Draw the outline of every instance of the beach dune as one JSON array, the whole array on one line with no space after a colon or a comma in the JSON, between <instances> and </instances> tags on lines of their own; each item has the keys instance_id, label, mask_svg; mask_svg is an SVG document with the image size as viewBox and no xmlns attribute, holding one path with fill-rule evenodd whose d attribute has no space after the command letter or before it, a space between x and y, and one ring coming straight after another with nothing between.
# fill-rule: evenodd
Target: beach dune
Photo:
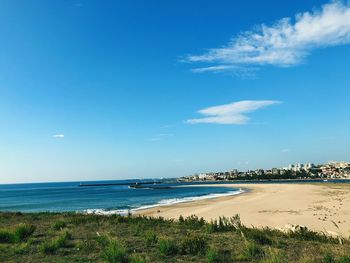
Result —
<instances>
[{"instance_id":1,"label":"beach dune","mask_svg":"<svg viewBox=\"0 0 350 263\"><path fill-rule=\"evenodd\" d=\"M333 184L329 183L325 184L280 184L273 183L269 184L226 184L225 187L232 187L246 189L248 191L242 194L177 204L176 205L156 207L139 211L136 213L144 215L177 219L180 215L185 216L196 215L207 220L216 219L222 216L230 217L236 214L239 214L243 223L247 226L261 227L284 228L287 224L302 225L317 231L326 231L338 233L345 237L349 237L350 233L350 184Z\"/></svg>"}]
</instances>

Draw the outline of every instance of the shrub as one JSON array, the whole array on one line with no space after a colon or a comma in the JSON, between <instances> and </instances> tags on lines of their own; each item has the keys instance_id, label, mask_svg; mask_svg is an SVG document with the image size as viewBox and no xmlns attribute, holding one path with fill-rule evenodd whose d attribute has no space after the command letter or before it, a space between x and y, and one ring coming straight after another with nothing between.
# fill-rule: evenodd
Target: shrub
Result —
<instances>
[{"instance_id":1,"label":"shrub","mask_svg":"<svg viewBox=\"0 0 350 263\"><path fill-rule=\"evenodd\" d=\"M146 245L149 246L156 244L158 242L158 238L156 234L155 235L154 231L147 231L145 235Z\"/></svg>"},{"instance_id":2,"label":"shrub","mask_svg":"<svg viewBox=\"0 0 350 263\"><path fill-rule=\"evenodd\" d=\"M14 231L14 237L16 242L19 242L27 240L34 232L36 228L34 227L36 226L25 224L21 224L17 226Z\"/></svg>"},{"instance_id":3,"label":"shrub","mask_svg":"<svg viewBox=\"0 0 350 263\"><path fill-rule=\"evenodd\" d=\"M198 216L194 215L192 215L186 218L183 218L181 215L179 218L179 224L183 226L185 226L191 229L199 229L205 225L205 220L202 218L198 218Z\"/></svg>"},{"instance_id":4,"label":"shrub","mask_svg":"<svg viewBox=\"0 0 350 263\"><path fill-rule=\"evenodd\" d=\"M68 240L72 239L71 238L71 236L66 230L62 235L48 242L43 243L40 247L40 250L45 254L52 254L56 252L59 248L66 247L67 245Z\"/></svg>"},{"instance_id":5,"label":"shrub","mask_svg":"<svg viewBox=\"0 0 350 263\"><path fill-rule=\"evenodd\" d=\"M211 222L206 224L206 230L209 234L210 233L218 232L218 227L216 219L215 221L211 221Z\"/></svg>"},{"instance_id":6,"label":"shrub","mask_svg":"<svg viewBox=\"0 0 350 263\"><path fill-rule=\"evenodd\" d=\"M209 263L219 263L220 261L220 257L218 251L215 249L212 248L208 250L206 256L206 261Z\"/></svg>"},{"instance_id":7,"label":"shrub","mask_svg":"<svg viewBox=\"0 0 350 263\"><path fill-rule=\"evenodd\" d=\"M206 228L209 233L217 232L221 232L237 230L242 228L243 226L241 222L239 214L229 218L225 217L219 217L219 220L213 220L209 223L206 224Z\"/></svg>"},{"instance_id":8,"label":"shrub","mask_svg":"<svg viewBox=\"0 0 350 263\"><path fill-rule=\"evenodd\" d=\"M109 238L106 246L104 248L103 246L102 254L103 260L104 258L107 262L114 263L127 263L128 261L126 250L121 244L114 239Z\"/></svg>"},{"instance_id":9,"label":"shrub","mask_svg":"<svg viewBox=\"0 0 350 263\"><path fill-rule=\"evenodd\" d=\"M12 243L16 240L15 239L13 232L6 229L0 229L0 243Z\"/></svg>"},{"instance_id":10,"label":"shrub","mask_svg":"<svg viewBox=\"0 0 350 263\"><path fill-rule=\"evenodd\" d=\"M66 222L61 220L57 221L53 224L53 229L56 230L61 230L67 226Z\"/></svg>"},{"instance_id":11,"label":"shrub","mask_svg":"<svg viewBox=\"0 0 350 263\"><path fill-rule=\"evenodd\" d=\"M178 247L175 241L170 239L163 239L159 241L159 250L162 254L167 255L173 255L177 253L178 251Z\"/></svg>"},{"instance_id":12,"label":"shrub","mask_svg":"<svg viewBox=\"0 0 350 263\"><path fill-rule=\"evenodd\" d=\"M192 255L200 254L205 252L207 248L207 243L208 243L205 237L197 234L195 233L194 233L185 237L185 238L182 242L182 251L185 253Z\"/></svg>"}]
</instances>

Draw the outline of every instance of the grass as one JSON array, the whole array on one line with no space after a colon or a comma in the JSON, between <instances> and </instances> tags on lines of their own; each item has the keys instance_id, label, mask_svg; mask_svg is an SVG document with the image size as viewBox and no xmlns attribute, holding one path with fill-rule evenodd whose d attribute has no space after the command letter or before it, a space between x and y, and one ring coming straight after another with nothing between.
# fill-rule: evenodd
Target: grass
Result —
<instances>
[{"instance_id":1,"label":"grass","mask_svg":"<svg viewBox=\"0 0 350 263\"><path fill-rule=\"evenodd\" d=\"M202 235L200 235L197 233L191 233L184 238L181 245L182 251L184 253L190 254L191 255L195 255L205 253L207 249L208 245L208 243L207 238Z\"/></svg>"},{"instance_id":2,"label":"grass","mask_svg":"<svg viewBox=\"0 0 350 263\"><path fill-rule=\"evenodd\" d=\"M255 228L245 228L243 231L244 235L249 239L261 245L272 245L273 242L270 236L271 236L269 229L263 229L263 230Z\"/></svg>"},{"instance_id":3,"label":"grass","mask_svg":"<svg viewBox=\"0 0 350 263\"><path fill-rule=\"evenodd\" d=\"M110 263L128 263L129 261L125 247L118 242L117 240L110 238L109 237L107 242L103 248L102 253L102 258L106 261Z\"/></svg>"},{"instance_id":4,"label":"grass","mask_svg":"<svg viewBox=\"0 0 350 263\"><path fill-rule=\"evenodd\" d=\"M36 229L34 225L31 225L22 223L18 225L12 230L6 229L0 229L0 243L17 243L25 241L34 233L35 229Z\"/></svg>"},{"instance_id":5,"label":"grass","mask_svg":"<svg viewBox=\"0 0 350 263\"><path fill-rule=\"evenodd\" d=\"M13 243L15 238L14 239L14 235L12 231L5 229L0 229L0 243Z\"/></svg>"},{"instance_id":6,"label":"grass","mask_svg":"<svg viewBox=\"0 0 350 263\"><path fill-rule=\"evenodd\" d=\"M110 216L86 215L71 213L0 213L0 262L126 262L130 263L159 262L197 262L201 263L240 262L282 263L287 262L319 262L350 263L350 242L345 238L341 245L338 239L328 237L322 234L305 229L301 229L293 233L283 233L279 231L267 228L263 229L251 228L243 226L238 215L227 219L223 217L211 222L206 222L202 219L194 216L177 220L167 220L160 218Z\"/></svg>"},{"instance_id":7,"label":"grass","mask_svg":"<svg viewBox=\"0 0 350 263\"><path fill-rule=\"evenodd\" d=\"M53 229L56 230L62 230L67 227L67 223L65 221L60 220L56 221L53 225Z\"/></svg>"},{"instance_id":8,"label":"grass","mask_svg":"<svg viewBox=\"0 0 350 263\"><path fill-rule=\"evenodd\" d=\"M178 251L179 249L175 240L169 239L161 239L159 242L159 249L160 253L167 256L171 255L175 255Z\"/></svg>"},{"instance_id":9,"label":"grass","mask_svg":"<svg viewBox=\"0 0 350 263\"><path fill-rule=\"evenodd\" d=\"M45 254L52 254L54 253L60 248L66 247L68 245L68 241L72 238L71 234L67 231L66 231L58 237L54 239L47 242L45 242L41 245L40 250Z\"/></svg>"},{"instance_id":10,"label":"grass","mask_svg":"<svg viewBox=\"0 0 350 263\"><path fill-rule=\"evenodd\" d=\"M260 260L264 258L265 254L261 246L256 244L257 243L249 242L243 251L242 255L241 253L242 259L250 260L251 261L256 260Z\"/></svg>"},{"instance_id":11,"label":"grass","mask_svg":"<svg viewBox=\"0 0 350 263\"><path fill-rule=\"evenodd\" d=\"M138 255L131 255L128 260L129 260L129 263L147 263L147 260L142 257Z\"/></svg>"},{"instance_id":12,"label":"grass","mask_svg":"<svg viewBox=\"0 0 350 263\"><path fill-rule=\"evenodd\" d=\"M202 228L205 224L205 220L202 218L198 218L198 216L192 215L186 218L185 218L182 216L179 217L179 224L186 227L186 228L193 229L198 229Z\"/></svg>"},{"instance_id":13,"label":"grass","mask_svg":"<svg viewBox=\"0 0 350 263\"><path fill-rule=\"evenodd\" d=\"M208 250L206 256L206 261L209 263L218 263L222 260L220 260L220 255L217 249L212 249L212 248Z\"/></svg>"},{"instance_id":14,"label":"grass","mask_svg":"<svg viewBox=\"0 0 350 263\"><path fill-rule=\"evenodd\" d=\"M154 231L152 230L148 231L147 231L145 235L145 241L147 246L151 246L157 244L158 240L158 238Z\"/></svg>"}]
</instances>

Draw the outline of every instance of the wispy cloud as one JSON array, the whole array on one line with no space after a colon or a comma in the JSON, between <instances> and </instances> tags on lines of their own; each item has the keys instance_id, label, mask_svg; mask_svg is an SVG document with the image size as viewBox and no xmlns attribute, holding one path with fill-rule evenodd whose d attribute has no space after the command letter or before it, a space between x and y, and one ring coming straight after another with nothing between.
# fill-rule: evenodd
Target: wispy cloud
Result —
<instances>
[{"instance_id":1,"label":"wispy cloud","mask_svg":"<svg viewBox=\"0 0 350 263\"><path fill-rule=\"evenodd\" d=\"M163 139L159 137L158 137L154 137L149 140L151 141L159 141Z\"/></svg>"},{"instance_id":2,"label":"wispy cloud","mask_svg":"<svg viewBox=\"0 0 350 263\"><path fill-rule=\"evenodd\" d=\"M221 105L207 108L199 110L198 113L207 117L186 120L186 122L192 124L204 123L227 124L247 124L250 118L246 114L268 106L281 103L280 101L270 100L262 100L258 101L248 100L243 101L235 102L229 104Z\"/></svg>"},{"instance_id":3,"label":"wispy cloud","mask_svg":"<svg viewBox=\"0 0 350 263\"><path fill-rule=\"evenodd\" d=\"M55 138L62 139L66 136L63 134L54 134L52 137Z\"/></svg>"},{"instance_id":4,"label":"wispy cloud","mask_svg":"<svg viewBox=\"0 0 350 263\"><path fill-rule=\"evenodd\" d=\"M202 63L206 63L205 67L196 68L191 71L202 73L210 71L214 72L235 70L245 67L268 65L280 67L286 67L296 65L300 63L315 49L347 44L350 44L350 1L337 0L324 5L321 8L308 12L296 14L294 18L284 18L279 20L270 26L264 24L258 25L253 31L246 31L233 38L226 46L210 49L206 53L199 55L189 55L184 60L188 62Z\"/></svg>"},{"instance_id":5,"label":"wispy cloud","mask_svg":"<svg viewBox=\"0 0 350 263\"><path fill-rule=\"evenodd\" d=\"M174 135L170 133L161 133L159 134L158 134L150 139L152 141L160 141L166 138L171 137Z\"/></svg>"},{"instance_id":6,"label":"wispy cloud","mask_svg":"<svg viewBox=\"0 0 350 263\"><path fill-rule=\"evenodd\" d=\"M287 149L282 149L281 152L284 153L288 153L290 150L286 148Z\"/></svg>"}]
</instances>

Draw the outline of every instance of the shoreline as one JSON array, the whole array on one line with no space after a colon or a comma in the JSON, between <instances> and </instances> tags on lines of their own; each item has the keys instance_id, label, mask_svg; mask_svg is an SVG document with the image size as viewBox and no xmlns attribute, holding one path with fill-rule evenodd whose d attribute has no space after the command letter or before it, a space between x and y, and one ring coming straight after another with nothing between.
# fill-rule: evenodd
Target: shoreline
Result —
<instances>
[{"instance_id":1,"label":"shoreline","mask_svg":"<svg viewBox=\"0 0 350 263\"><path fill-rule=\"evenodd\" d=\"M184 197L181 198L163 199L154 204L146 205L130 209L118 209L114 210L94 209L87 209L82 212L84 214L108 215L113 215L115 214L125 216L129 214L137 215L138 214L145 210L159 208L157 207L172 206L179 204L207 200L215 199L244 194L250 190L246 188L244 189L236 187L232 187L232 191L221 193L215 193L196 196ZM185 185L183 186L175 186L178 187L197 187L202 185ZM226 188L231 188L230 186Z\"/></svg>"},{"instance_id":2,"label":"shoreline","mask_svg":"<svg viewBox=\"0 0 350 263\"><path fill-rule=\"evenodd\" d=\"M244 225L258 227L284 228L287 224L298 225L302 225L319 232L325 232L336 233L348 238L350 234L350 184L291 184L276 183L270 184L241 184L223 184L222 187L232 187L246 189L250 190L237 195L179 203L170 205L163 205L151 208L136 211L134 215L142 215L154 217L162 217L170 219L178 219L180 215L186 217L192 215L196 215L203 218L208 221L219 218L221 216L229 217L239 214ZM212 184L204 184L208 187ZM200 187L205 185L196 185Z\"/></svg>"}]
</instances>

